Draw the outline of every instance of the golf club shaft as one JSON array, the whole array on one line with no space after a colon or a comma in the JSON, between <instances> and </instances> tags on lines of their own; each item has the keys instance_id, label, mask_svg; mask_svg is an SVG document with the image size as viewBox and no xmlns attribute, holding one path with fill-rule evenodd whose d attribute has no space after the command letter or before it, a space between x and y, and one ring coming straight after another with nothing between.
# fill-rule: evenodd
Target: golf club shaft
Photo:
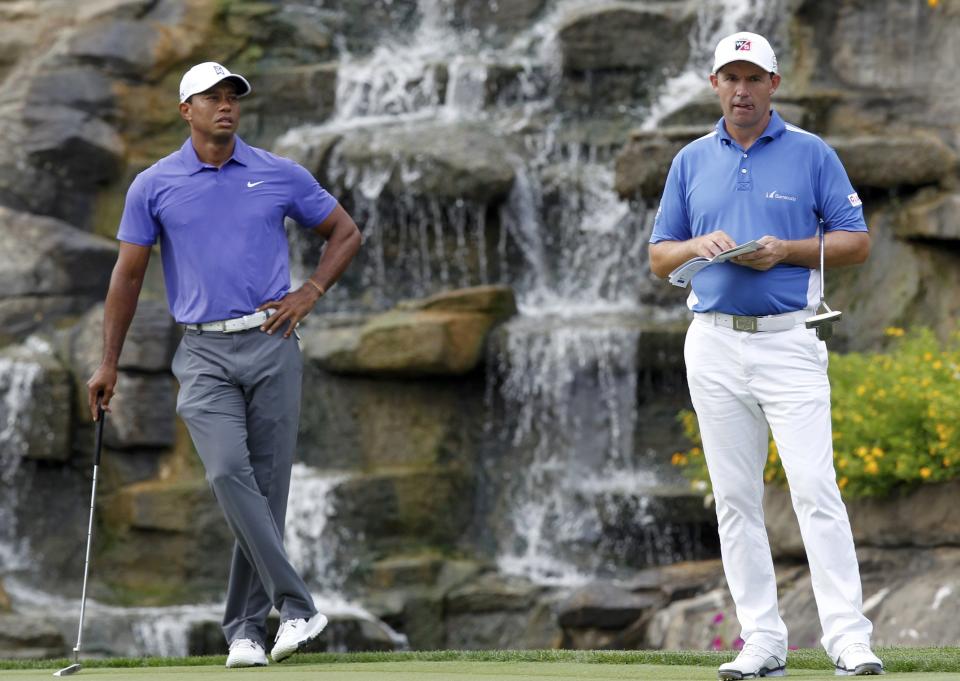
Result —
<instances>
[{"instance_id":1,"label":"golf club shaft","mask_svg":"<svg viewBox=\"0 0 960 681\"><path fill-rule=\"evenodd\" d=\"M85 607L91 551L96 494L104 418L104 413L98 402L98 418L96 430L96 437L92 486L85 558L83 582L79 620L77 641L74 651L76 660L82 644L82 639L85 611Z\"/></svg>"},{"instance_id":2,"label":"golf club shaft","mask_svg":"<svg viewBox=\"0 0 960 681\"><path fill-rule=\"evenodd\" d=\"M818 224L819 239L820 275L820 305L825 305L825 284L824 271L825 267L824 248L824 229L822 221Z\"/></svg>"}]
</instances>

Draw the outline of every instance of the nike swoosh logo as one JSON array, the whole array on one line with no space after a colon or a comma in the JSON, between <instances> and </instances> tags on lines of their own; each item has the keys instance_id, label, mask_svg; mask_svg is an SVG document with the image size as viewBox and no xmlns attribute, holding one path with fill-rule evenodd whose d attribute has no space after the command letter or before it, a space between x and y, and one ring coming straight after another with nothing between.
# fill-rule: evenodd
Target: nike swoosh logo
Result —
<instances>
[{"instance_id":1,"label":"nike swoosh logo","mask_svg":"<svg viewBox=\"0 0 960 681\"><path fill-rule=\"evenodd\" d=\"M261 184L266 181L250 182L248 180L247 185L248 188L252 188L257 186Z\"/></svg>"}]
</instances>

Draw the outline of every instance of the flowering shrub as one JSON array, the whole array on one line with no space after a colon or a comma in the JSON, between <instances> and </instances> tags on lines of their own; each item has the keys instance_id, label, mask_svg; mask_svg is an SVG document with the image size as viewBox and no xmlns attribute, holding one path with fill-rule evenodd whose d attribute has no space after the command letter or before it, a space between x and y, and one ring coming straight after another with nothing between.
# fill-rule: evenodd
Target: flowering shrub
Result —
<instances>
[{"instance_id":1,"label":"flowering shrub","mask_svg":"<svg viewBox=\"0 0 960 681\"><path fill-rule=\"evenodd\" d=\"M903 329L889 328L885 332L894 342L888 353L831 354L829 373L831 384L834 457L839 487L847 497L880 496L888 494L895 488L927 482L938 482L960 477L960 333L955 334L947 344L941 344L928 328L905 333ZM686 409L679 416L685 432L694 445L688 452L673 454L672 464L682 467L697 489L709 489L709 481L695 414ZM771 438L764 476L766 481L785 484L786 480L775 444Z\"/></svg>"}]
</instances>

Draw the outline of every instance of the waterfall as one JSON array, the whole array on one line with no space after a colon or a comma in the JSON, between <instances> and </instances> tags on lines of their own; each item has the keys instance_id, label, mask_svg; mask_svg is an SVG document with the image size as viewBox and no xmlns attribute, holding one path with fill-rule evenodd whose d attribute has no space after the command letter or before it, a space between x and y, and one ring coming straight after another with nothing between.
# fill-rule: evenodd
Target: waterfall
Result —
<instances>
[{"instance_id":1,"label":"waterfall","mask_svg":"<svg viewBox=\"0 0 960 681\"><path fill-rule=\"evenodd\" d=\"M324 182L346 201L363 232L365 247L348 280L327 304L334 309L384 309L403 297L428 295L444 288L504 282L516 290L521 316L506 326L488 367L485 486L497 524L494 553L500 569L542 581L572 583L611 569L617 554L632 553L634 564L653 564L696 555L695 536L664 521L662 493L677 481L668 474L657 475L638 435L644 430L638 416L637 354L643 323L661 312L641 304L660 284L652 281L644 259L655 197L631 204L614 191L613 159L631 128L651 128L708 90L706 75L717 39L737 29L761 28L774 0L719 0L696 4L688 62L649 99L600 122L562 110L560 29L573 13L595 7L591 0L554 0L546 4L539 19L495 46L478 31L455 31L451 23L454 2L421 0L421 23L411 36L388 36L368 55L343 54L334 115L327 123L289 131L278 144L282 151L343 138L355 145L352 157L335 141L324 165ZM503 157L514 173L508 195L491 210L482 201L422 194L415 188L429 176L431 161L404 147L404 134L454 134L476 123L508 142ZM634 536L609 538L615 529L628 528ZM370 154L355 154L356 144L366 144ZM509 85L497 85L507 72Z\"/></svg>"},{"instance_id":2,"label":"waterfall","mask_svg":"<svg viewBox=\"0 0 960 681\"><path fill-rule=\"evenodd\" d=\"M30 409L32 404L34 384L43 373L42 365L35 361L8 356L0 358L0 457L0 575L28 566L28 548L25 540L18 540L17 508L20 497L20 481L18 475L23 460L27 454L26 432L30 429ZM49 352L49 345L32 337L26 342L28 348Z\"/></svg>"}]
</instances>

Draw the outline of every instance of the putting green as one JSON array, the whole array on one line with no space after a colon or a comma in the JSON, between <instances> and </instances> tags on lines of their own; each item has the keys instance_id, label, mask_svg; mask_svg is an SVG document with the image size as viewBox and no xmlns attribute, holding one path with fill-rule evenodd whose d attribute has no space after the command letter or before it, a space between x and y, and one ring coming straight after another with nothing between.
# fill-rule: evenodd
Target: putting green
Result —
<instances>
[{"instance_id":1,"label":"putting green","mask_svg":"<svg viewBox=\"0 0 960 681\"><path fill-rule=\"evenodd\" d=\"M162 679L182 681L209 681L214 677L238 676L249 681L445 681L564 681L575 679L598 681L712 681L716 679L716 668L701 666L627 664L593 664L554 662L474 662L460 661L442 662L400 661L382 663L280 664L262 668L228 670L221 666L164 667L140 668L87 668L72 677L78 681L85 679L103 679L107 681ZM957 672L887 673L885 681L908 679L912 681L957 681L960 677ZM3 670L0 675L3 681L35 680L50 677L55 669L45 670ZM789 678L816 679L835 679L829 670L788 669Z\"/></svg>"}]
</instances>

